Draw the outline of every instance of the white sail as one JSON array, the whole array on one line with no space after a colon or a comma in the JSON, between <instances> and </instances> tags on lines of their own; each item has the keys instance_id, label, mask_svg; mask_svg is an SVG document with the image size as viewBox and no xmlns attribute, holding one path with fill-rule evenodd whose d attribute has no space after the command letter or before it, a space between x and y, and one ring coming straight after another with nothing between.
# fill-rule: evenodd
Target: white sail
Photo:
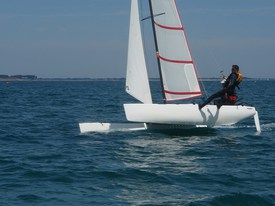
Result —
<instances>
[{"instance_id":1,"label":"white sail","mask_svg":"<svg viewBox=\"0 0 275 206\"><path fill-rule=\"evenodd\" d=\"M150 89L147 71L144 54L144 50L142 42L142 37L141 33L139 13L138 6L138 0L132 0L131 6L130 29L129 34L128 57L127 65L126 86L126 92L128 93L140 101L144 103L152 103L152 99Z\"/></svg>"},{"instance_id":2,"label":"white sail","mask_svg":"<svg viewBox=\"0 0 275 206\"><path fill-rule=\"evenodd\" d=\"M194 98L202 95L198 80L194 64L188 45L186 37L178 12L175 0L151 0L155 26L158 49L157 57L159 58L161 66L162 77L166 101L171 101Z\"/></svg>"}]
</instances>

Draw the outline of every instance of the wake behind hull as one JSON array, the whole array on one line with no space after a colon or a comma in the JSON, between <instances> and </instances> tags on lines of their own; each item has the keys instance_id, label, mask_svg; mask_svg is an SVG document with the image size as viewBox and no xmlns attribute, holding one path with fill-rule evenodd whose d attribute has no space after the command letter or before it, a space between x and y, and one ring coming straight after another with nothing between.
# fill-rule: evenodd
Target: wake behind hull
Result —
<instances>
[{"instance_id":1,"label":"wake behind hull","mask_svg":"<svg viewBox=\"0 0 275 206\"><path fill-rule=\"evenodd\" d=\"M223 125L231 125L236 123L247 118L255 116L257 112L254 107L237 105L230 105L222 106L219 110L216 105L209 105L205 106L202 110L199 111L198 104L124 104L124 108L127 120L133 122L139 122L161 124L176 124L194 126L204 126L211 127Z\"/></svg>"}]
</instances>

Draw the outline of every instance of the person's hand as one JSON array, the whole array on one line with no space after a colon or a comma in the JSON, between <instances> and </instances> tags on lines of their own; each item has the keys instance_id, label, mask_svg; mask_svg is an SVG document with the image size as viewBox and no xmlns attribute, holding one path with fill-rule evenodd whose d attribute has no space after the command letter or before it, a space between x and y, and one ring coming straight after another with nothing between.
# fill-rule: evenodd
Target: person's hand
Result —
<instances>
[{"instance_id":1,"label":"person's hand","mask_svg":"<svg viewBox=\"0 0 275 206\"><path fill-rule=\"evenodd\" d=\"M224 97L227 101L228 97L227 93L225 93Z\"/></svg>"}]
</instances>

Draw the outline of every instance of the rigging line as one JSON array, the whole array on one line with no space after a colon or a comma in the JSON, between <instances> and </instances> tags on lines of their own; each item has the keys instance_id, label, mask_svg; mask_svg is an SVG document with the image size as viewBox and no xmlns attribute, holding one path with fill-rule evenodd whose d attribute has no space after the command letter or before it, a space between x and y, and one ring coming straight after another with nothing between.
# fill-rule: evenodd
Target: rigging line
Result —
<instances>
[{"instance_id":1,"label":"rigging line","mask_svg":"<svg viewBox=\"0 0 275 206\"><path fill-rule=\"evenodd\" d=\"M208 98L209 96L207 91L203 80L199 78L203 76L200 75L200 70L198 69L197 62L196 64L194 63L194 67L195 65L197 75L198 83L202 89L200 90L202 90L202 94L201 99L204 100L204 97ZM194 59L193 58L193 62L196 62Z\"/></svg>"},{"instance_id":2,"label":"rigging line","mask_svg":"<svg viewBox=\"0 0 275 206\"><path fill-rule=\"evenodd\" d=\"M205 94L206 98L210 97L209 96L204 83L202 79L199 81L199 83L201 86L203 90L203 92L202 99ZM197 69L197 73L198 77L201 77L199 70ZM195 67L197 68L197 66Z\"/></svg>"},{"instance_id":3,"label":"rigging line","mask_svg":"<svg viewBox=\"0 0 275 206\"><path fill-rule=\"evenodd\" d=\"M209 51L209 52L211 55L217 67L220 72L221 76L221 78L224 78L225 74L224 76L223 71L216 57L212 51Z\"/></svg>"},{"instance_id":4,"label":"rigging line","mask_svg":"<svg viewBox=\"0 0 275 206\"><path fill-rule=\"evenodd\" d=\"M148 20L146 19L151 19L152 17L153 16L147 16L149 17L142 18L141 21ZM160 16L165 14L165 12L162 13L153 15L154 18L155 17Z\"/></svg>"},{"instance_id":5,"label":"rigging line","mask_svg":"<svg viewBox=\"0 0 275 206\"><path fill-rule=\"evenodd\" d=\"M223 78L224 77L222 68L221 67L216 57L212 51L210 50L207 51L210 53L210 54L216 65L216 66L220 72L220 74L223 75L219 77ZM211 89L213 87L216 82L217 81L213 81L209 88L207 89Z\"/></svg>"},{"instance_id":6,"label":"rigging line","mask_svg":"<svg viewBox=\"0 0 275 206\"><path fill-rule=\"evenodd\" d=\"M209 52L215 63L217 67L221 72L222 70L222 69L218 61L217 60L217 59L212 51L209 50Z\"/></svg>"},{"instance_id":7,"label":"rigging line","mask_svg":"<svg viewBox=\"0 0 275 206\"><path fill-rule=\"evenodd\" d=\"M208 92L207 91L203 80L199 78L203 76L200 75L200 70L197 68L201 66L197 66L197 63L196 64L194 63L196 70L198 81L198 82L202 89L202 94L201 99L204 100L204 97L208 98L209 96ZM193 58L193 62L196 62L194 59Z\"/></svg>"}]
</instances>

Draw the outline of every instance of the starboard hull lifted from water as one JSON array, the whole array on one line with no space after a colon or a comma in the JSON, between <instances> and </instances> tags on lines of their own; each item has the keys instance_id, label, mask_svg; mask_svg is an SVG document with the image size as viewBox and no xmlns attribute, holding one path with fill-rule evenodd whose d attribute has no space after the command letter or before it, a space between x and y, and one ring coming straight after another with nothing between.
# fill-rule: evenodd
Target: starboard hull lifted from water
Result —
<instances>
[{"instance_id":1,"label":"starboard hull lifted from water","mask_svg":"<svg viewBox=\"0 0 275 206\"><path fill-rule=\"evenodd\" d=\"M238 105L234 105L222 106L219 110L216 105L208 105L201 110L200 111L197 104L124 104L124 108L127 120L133 122L141 122L157 124L172 125L183 125L193 127L212 127L224 125L232 125L238 122L250 117L254 117L255 124L257 131L260 131L260 126L257 112L254 107Z\"/></svg>"}]
</instances>

